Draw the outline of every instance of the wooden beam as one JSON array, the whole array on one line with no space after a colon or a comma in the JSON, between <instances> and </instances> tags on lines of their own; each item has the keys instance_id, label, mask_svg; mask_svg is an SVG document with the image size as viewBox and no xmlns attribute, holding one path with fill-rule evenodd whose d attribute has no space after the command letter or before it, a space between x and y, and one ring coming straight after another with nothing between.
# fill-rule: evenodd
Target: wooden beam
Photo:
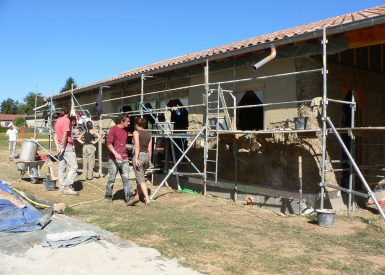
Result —
<instances>
[{"instance_id":1,"label":"wooden beam","mask_svg":"<svg viewBox=\"0 0 385 275\"><path fill-rule=\"evenodd\" d=\"M384 71L384 44L381 44L381 71Z\"/></svg>"},{"instance_id":2,"label":"wooden beam","mask_svg":"<svg viewBox=\"0 0 385 275\"><path fill-rule=\"evenodd\" d=\"M349 48L357 48L361 47L374 45L381 44L385 43L385 25L381 25L375 27L356 30L348 33L348 40Z\"/></svg>"},{"instance_id":3,"label":"wooden beam","mask_svg":"<svg viewBox=\"0 0 385 275\"><path fill-rule=\"evenodd\" d=\"M354 47L353 52L353 65L356 66L357 65L357 61L356 63L357 60L356 55L357 55L356 50Z\"/></svg>"}]
</instances>

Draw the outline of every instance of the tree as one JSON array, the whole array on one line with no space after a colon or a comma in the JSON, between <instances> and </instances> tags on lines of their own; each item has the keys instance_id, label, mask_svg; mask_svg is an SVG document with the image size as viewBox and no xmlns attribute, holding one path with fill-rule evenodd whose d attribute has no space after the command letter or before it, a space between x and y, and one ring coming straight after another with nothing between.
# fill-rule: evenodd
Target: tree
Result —
<instances>
[{"instance_id":1,"label":"tree","mask_svg":"<svg viewBox=\"0 0 385 275\"><path fill-rule=\"evenodd\" d=\"M24 104L21 104L19 107L19 113L31 114L35 112L33 110L35 107L35 96L37 100L36 103L37 108L38 107L44 104L44 98L41 93L30 92L22 99L24 100Z\"/></svg>"},{"instance_id":2,"label":"tree","mask_svg":"<svg viewBox=\"0 0 385 275\"><path fill-rule=\"evenodd\" d=\"M2 101L1 105L0 103L1 113L6 114L16 114L18 109L18 105L19 105L18 101L16 101L10 98L7 99Z\"/></svg>"},{"instance_id":3,"label":"tree","mask_svg":"<svg viewBox=\"0 0 385 275\"><path fill-rule=\"evenodd\" d=\"M26 125L26 122L25 117L18 117L20 118L16 118L13 122L14 125L18 127L22 127Z\"/></svg>"},{"instance_id":4,"label":"tree","mask_svg":"<svg viewBox=\"0 0 385 275\"><path fill-rule=\"evenodd\" d=\"M74 78L70 77L66 80L66 81L65 85L61 88L60 93L63 93L64 92L72 89L72 84L74 89L75 87L76 89L77 85L75 81Z\"/></svg>"},{"instance_id":5,"label":"tree","mask_svg":"<svg viewBox=\"0 0 385 275\"><path fill-rule=\"evenodd\" d=\"M17 114L27 114L27 111L31 110L29 109L31 108L27 107L27 105L23 103L20 103L17 108Z\"/></svg>"}]
</instances>

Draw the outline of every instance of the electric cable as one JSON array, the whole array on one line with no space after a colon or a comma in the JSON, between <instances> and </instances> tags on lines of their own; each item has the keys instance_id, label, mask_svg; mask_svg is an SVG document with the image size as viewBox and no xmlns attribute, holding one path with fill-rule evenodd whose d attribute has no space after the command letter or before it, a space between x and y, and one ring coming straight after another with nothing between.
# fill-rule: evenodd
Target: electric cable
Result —
<instances>
[{"instance_id":1,"label":"electric cable","mask_svg":"<svg viewBox=\"0 0 385 275\"><path fill-rule=\"evenodd\" d=\"M34 201L26 196L23 192L13 187L11 188L25 199L31 203L35 205L47 208L51 207L51 206L39 203L35 201Z\"/></svg>"}]
</instances>

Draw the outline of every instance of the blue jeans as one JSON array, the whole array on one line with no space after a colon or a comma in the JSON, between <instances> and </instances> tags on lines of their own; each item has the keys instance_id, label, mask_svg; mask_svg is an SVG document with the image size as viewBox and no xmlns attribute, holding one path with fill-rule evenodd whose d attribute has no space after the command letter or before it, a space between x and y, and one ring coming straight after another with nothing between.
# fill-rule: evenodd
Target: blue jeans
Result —
<instances>
[{"instance_id":1,"label":"blue jeans","mask_svg":"<svg viewBox=\"0 0 385 275\"><path fill-rule=\"evenodd\" d=\"M129 170L132 169L129 165L129 164L128 160L113 160L109 159L108 166L108 174L109 174L107 183L106 187L105 198L112 198L113 187L114 185L117 173L119 172L122 179L123 184L123 188L126 200L128 199L134 194L132 188L129 178Z\"/></svg>"},{"instance_id":2,"label":"blue jeans","mask_svg":"<svg viewBox=\"0 0 385 275\"><path fill-rule=\"evenodd\" d=\"M74 182L77 175L77 171L78 167L76 155L73 147L67 147L64 152L64 153L58 156L59 163L58 164L58 176L60 188L67 187L71 186ZM68 171L67 175L65 175L66 170Z\"/></svg>"}]
</instances>

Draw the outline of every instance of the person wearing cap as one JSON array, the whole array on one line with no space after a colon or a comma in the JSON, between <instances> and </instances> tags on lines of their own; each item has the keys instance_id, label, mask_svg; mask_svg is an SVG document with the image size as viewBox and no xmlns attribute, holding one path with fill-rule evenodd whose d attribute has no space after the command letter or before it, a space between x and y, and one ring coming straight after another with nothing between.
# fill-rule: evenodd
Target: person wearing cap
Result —
<instances>
[{"instance_id":1,"label":"person wearing cap","mask_svg":"<svg viewBox=\"0 0 385 275\"><path fill-rule=\"evenodd\" d=\"M79 143L83 144L83 178L88 180L92 180L93 178L93 172L95 165L95 157L96 147L95 145L101 138L100 134L93 128L93 124L91 121L87 121L86 124L86 130L81 133L78 137L77 139Z\"/></svg>"},{"instance_id":2,"label":"person wearing cap","mask_svg":"<svg viewBox=\"0 0 385 275\"><path fill-rule=\"evenodd\" d=\"M10 160L13 160L15 156L16 152L16 145L17 141L18 129L15 127L14 127L12 123L9 124L9 128L6 132L6 136L8 137L9 145L10 156Z\"/></svg>"}]
</instances>

